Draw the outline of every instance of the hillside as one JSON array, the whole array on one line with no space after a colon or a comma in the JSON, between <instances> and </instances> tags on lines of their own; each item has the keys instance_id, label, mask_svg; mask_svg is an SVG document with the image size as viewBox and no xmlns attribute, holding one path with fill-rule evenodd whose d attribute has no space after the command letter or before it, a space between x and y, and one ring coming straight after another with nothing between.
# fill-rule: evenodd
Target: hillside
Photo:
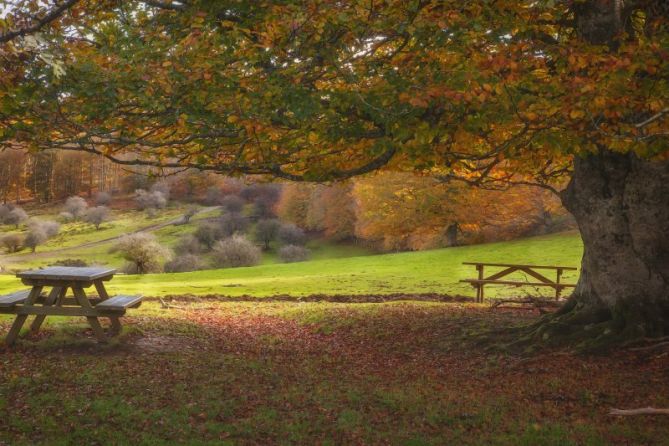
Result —
<instances>
[{"instance_id":1,"label":"hillside","mask_svg":"<svg viewBox=\"0 0 669 446\"><path fill-rule=\"evenodd\" d=\"M149 296L159 296L175 294L188 294L197 295L218 294L232 296L252 295L259 297L278 295L304 296L314 294L350 294L435 293L472 295L471 286L457 282L464 278L473 277L474 267L462 265L464 261L476 261L579 266L583 246L579 236L575 231L505 242L415 252L317 260L288 264L266 264L254 267L219 270L211 270L174 274L152 274L141 276L117 276L109 285L113 292L138 293ZM488 296L530 293L536 294L537 290L530 288L518 289L491 288ZM0 292L14 290L22 286L13 276L3 274L0 278ZM576 274L564 274L565 282L576 280Z\"/></svg>"}]
</instances>

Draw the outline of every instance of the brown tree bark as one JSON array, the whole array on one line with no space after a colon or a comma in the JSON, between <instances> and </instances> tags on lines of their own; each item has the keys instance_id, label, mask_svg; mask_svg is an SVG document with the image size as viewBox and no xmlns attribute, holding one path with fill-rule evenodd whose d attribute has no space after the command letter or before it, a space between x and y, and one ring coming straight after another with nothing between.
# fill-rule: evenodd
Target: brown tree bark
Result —
<instances>
[{"instance_id":1,"label":"brown tree bark","mask_svg":"<svg viewBox=\"0 0 669 446\"><path fill-rule=\"evenodd\" d=\"M557 312L533 327L532 338L547 341L581 338L588 345L597 346L642 337L657 337L669 334L669 160L659 161L644 160L631 153L621 154L603 149L598 153L575 159L573 176L562 196L563 205L575 216L584 244L580 278L570 300Z\"/></svg>"}]
</instances>

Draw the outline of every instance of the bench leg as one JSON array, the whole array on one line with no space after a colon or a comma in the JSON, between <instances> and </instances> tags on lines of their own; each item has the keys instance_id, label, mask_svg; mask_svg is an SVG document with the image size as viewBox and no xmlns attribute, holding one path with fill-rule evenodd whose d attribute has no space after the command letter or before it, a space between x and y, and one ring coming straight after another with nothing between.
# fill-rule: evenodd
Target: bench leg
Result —
<instances>
[{"instance_id":1,"label":"bench leg","mask_svg":"<svg viewBox=\"0 0 669 446\"><path fill-rule=\"evenodd\" d=\"M118 317L110 317L111 328L110 329L110 335L113 336L119 335L122 329L122 326L120 322L120 318Z\"/></svg>"},{"instance_id":2,"label":"bench leg","mask_svg":"<svg viewBox=\"0 0 669 446\"><path fill-rule=\"evenodd\" d=\"M6 338L6 345L13 345L18 337L20 331L24 324L27 319L27 315L18 315L15 320Z\"/></svg>"},{"instance_id":3,"label":"bench leg","mask_svg":"<svg viewBox=\"0 0 669 446\"><path fill-rule=\"evenodd\" d=\"M57 305L65 290L61 287L54 287L45 301L44 305L46 306ZM37 315L30 328L33 333L37 333L39 330L47 315Z\"/></svg>"}]
</instances>

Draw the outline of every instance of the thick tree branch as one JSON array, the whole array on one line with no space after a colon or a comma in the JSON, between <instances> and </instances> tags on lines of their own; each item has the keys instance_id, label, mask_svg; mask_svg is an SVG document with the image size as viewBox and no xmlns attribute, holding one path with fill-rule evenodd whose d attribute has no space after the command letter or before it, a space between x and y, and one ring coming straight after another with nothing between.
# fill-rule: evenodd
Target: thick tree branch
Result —
<instances>
[{"instance_id":1,"label":"thick tree branch","mask_svg":"<svg viewBox=\"0 0 669 446\"><path fill-rule=\"evenodd\" d=\"M60 5L55 7L43 17L39 19L33 24L29 26L2 34L0 34L0 43L6 43L16 38L21 37L35 33L39 31L46 26L58 19L67 11L80 1L78 0L68 0Z\"/></svg>"}]
</instances>

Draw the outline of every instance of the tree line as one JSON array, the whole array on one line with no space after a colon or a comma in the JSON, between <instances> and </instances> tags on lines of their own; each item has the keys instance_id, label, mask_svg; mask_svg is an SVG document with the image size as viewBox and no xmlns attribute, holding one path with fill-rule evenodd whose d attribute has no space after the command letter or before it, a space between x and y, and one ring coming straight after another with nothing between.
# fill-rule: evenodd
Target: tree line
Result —
<instances>
[{"instance_id":1,"label":"tree line","mask_svg":"<svg viewBox=\"0 0 669 446\"><path fill-rule=\"evenodd\" d=\"M35 201L39 203L48 203L62 200L74 195L85 195L91 198L96 191L118 191L124 188L124 182L131 174L118 165L96 155L82 153L57 151L31 152L19 149L0 150L0 201L6 204L11 202L18 203L29 201Z\"/></svg>"}]
</instances>

